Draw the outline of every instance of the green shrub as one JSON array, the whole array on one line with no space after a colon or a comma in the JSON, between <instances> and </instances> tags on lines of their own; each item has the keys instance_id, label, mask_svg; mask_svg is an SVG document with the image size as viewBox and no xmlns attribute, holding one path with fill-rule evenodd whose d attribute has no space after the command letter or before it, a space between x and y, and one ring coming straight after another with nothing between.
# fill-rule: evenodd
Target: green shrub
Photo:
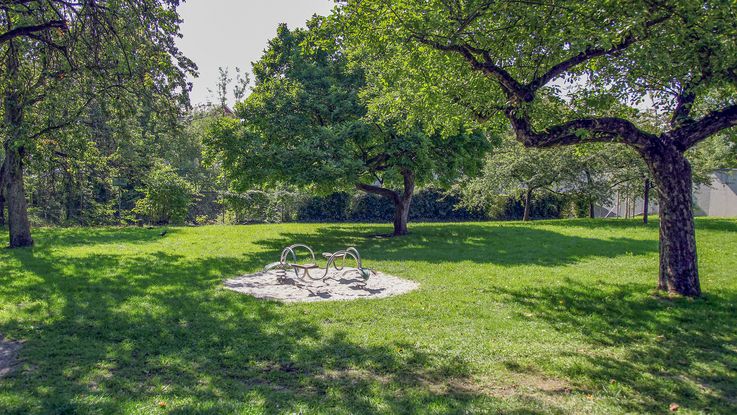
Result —
<instances>
[{"instance_id":1,"label":"green shrub","mask_svg":"<svg viewBox=\"0 0 737 415\"><path fill-rule=\"evenodd\" d=\"M144 181L144 185L139 191L143 193L144 197L136 201L134 212L144 218L148 223L157 224L179 224L184 223L195 192L191 184L184 179L169 165L159 164L153 168Z\"/></svg>"},{"instance_id":2,"label":"green shrub","mask_svg":"<svg viewBox=\"0 0 737 415\"><path fill-rule=\"evenodd\" d=\"M304 201L297 209L297 220L305 222L342 222L347 220L350 200L350 196L347 193L341 192L339 193L333 193L326 196L313 196Z\"/></svg>"}]
</instances>

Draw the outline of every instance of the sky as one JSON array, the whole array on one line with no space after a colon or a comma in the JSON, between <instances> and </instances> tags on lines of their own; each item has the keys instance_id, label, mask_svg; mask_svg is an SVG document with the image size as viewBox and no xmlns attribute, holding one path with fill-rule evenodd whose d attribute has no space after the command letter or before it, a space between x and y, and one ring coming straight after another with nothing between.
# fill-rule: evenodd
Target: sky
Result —
<instances>
[{"instance_id":1,"label":"sky","mask_svg":"<svg viewBox=\"0 0 737 415\"><path fill-rule=\"evenodd\" d=\"M199 77L192 80L194 86L190 97L193 104L205 103L209 99L214 102L215 98L207 89L215 90L218 74L218 67L228 67L231 77L235 78L235 66L250 72L251 63L259 59L269 40L275 36L277 26L281 23L287 23L289 27L303 27L306 20L314 14L327 15L333 5L332 0L188 0L178 9L184 21L181 27L183 38L178 41L178 45L184 54L198 65Z\"/></svg>"}]
</instances>

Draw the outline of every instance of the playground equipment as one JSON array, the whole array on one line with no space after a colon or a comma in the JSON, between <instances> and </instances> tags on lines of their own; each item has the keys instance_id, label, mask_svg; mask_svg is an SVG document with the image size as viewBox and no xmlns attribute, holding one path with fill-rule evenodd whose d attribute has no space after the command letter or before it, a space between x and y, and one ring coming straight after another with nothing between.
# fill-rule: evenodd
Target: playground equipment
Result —
<instances>
[{"instance_id":1,"label":"playground equipment","mask_svg":"<svg viewBox=\"0 0 737 415\"><path fill-rule=\"evenodd\" d=\"M280 283L289 283L288 273L293 272L296 278L304 282L313 281L323 281L327 279L334 279L343 278L352 273L361 280L364 284L374 271L363 267L361 257L356 248L351 247L335 252L325 252L321 255L328 260L324 269L317 265L314 252L309 246L302 244L294 244L283 249L279 261L270 264L265 267L264 271L276 270L277 274L277 278ZM303 263L298 262L297 250L308 250L311 262ZM345 267L347 258L355 261L356 267ZM335 272L331 272L331 266L334 268Z\"/></svg>"}]
</instances>

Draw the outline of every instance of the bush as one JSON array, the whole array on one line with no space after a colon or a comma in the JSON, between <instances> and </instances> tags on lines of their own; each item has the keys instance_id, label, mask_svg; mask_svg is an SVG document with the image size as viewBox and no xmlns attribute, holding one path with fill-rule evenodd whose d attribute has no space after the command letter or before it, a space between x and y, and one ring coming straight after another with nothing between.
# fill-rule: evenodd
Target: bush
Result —
<instances>
[{"instance_id":1,"label":"bush","mask_svg":"<svg viewBox=\"0 0 737 415\"><path fill-rule=\"evenodd\" d=\"M467 209L460 206L461 201L459 196L454 193L448 193L438 189L432 188L428 188L420 191L413 197L412 204L410 208L410 221L446 221L444 222L482 220L486 217L480 212L472 212Z\"/></svg>"},{"instance_id":2,"label":"bush","mask_svg":"<svg viewBox=\"0 0 737 415\"><path fill-rule=\"evenodd\" d=\"M228 223L242 224L255 223L277 223L294 221L298 216L298 211L305 196L301 193L288 188L269 191L254 190L240 193L232 192L225 194L224 199L228 219Z\"/></svg>"},{"instance_id":3,"label":"bush","mask_svg":"<svg viewBox=\"0 0 737 415\"><path fill-rule=\"evenodd\" d=\"M348 214L350 197L347 193L341 192L332 194L325 196L314 196L309 198L300 205L297 210L297 220L308 222L339 222L346 221Z\"/></svg>"},{"instance_id":4,"label":"bush","mask_svg":"<svg viewBox=\"0 0 737 415\"><path fill-rule=\"evenodd\" d=\"M550 193L533 195L530 208L530 219L560 219L570 204L570 200L567 196ZM500 199L500 203L490 210L489 217L494 220L522 220L524 213L524 206L522 198L510 197Z\"/></svg>"},{"instance_id":5,"label":"bush","mask_svg":"<svg viewBox=\"0 0 737 415\"><path fill-rule=\"evenodd\" d=\"M385 198L372 194L360 193L355 195L351 200L348 216L349 220L355 222L387 222L393 220L394 210L393 204Z\"/></svg>"},{"instance_id":6,"label":"bush","mask_svg":"<svg viewBox=\"0 0 737 415\"><path fill-rule=\"evenodd\" d=\"M144 182L144 187L138 190L143 193L144 197L136 202L134 212L143 217L151 224L182 224L187 217L194 193L192 186L186 180L179 176L173 168L168 165L160 164L154 167Z\"/></svg>"},{"instance_id":7,"label":"bush","mask_svg":"<svg viewBox=\"0 0 737 415\"><path fill-rule=\"evenodd\" d=\"M283 192L270 193L254 191L246 194L233 194L226 196L225 201L229 211L234 213L233 222L238 223L295 221L300 222L355 222L384 223L393 221L394 205L387 199L377 195L360 192L352 196L344 192L333 193L326 196L307 196L302 194ZM499 198L494 206L489 206L483 211L476 211L462 207L460 195L433 188L426 188L419 191L414 195L410 209L410 221L445 222L477 221L489 219L498 220L522 220L524 209L521 198ZM572 198L562 195L541 193L533 197L531 208L531 219L553 219L569 215ZM276 194L283 195L276 199Z\"/></svg>"},{"instance_id":8,"label":"bush","mask_svg":"<svg viewBox=\"0 0 737 415\"><path fill-rule=\"evenodd\" d=\"M376 222L383 223L393 220L394 206L390 201L383 197L366 193L359 193L351 197L346 193L335 193L327 196L315 196L307 198L299 207L296 220L308 222L340 222L344 221L361 222ZM457 208L460 198L453 194L447 194L440 190L430 188L421 190L414 195L410 210L410 221L451 221L480 220L484 218L483 214L474 213L462 208Z\"/></svg>"}]
</instances>

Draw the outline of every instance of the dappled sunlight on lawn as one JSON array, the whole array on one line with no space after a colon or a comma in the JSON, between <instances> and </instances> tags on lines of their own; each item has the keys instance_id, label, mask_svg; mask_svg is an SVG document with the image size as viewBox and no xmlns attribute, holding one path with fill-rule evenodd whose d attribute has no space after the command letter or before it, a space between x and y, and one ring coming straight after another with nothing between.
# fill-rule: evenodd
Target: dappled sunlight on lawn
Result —
<instances>
[{"instance_id":1,"label":"dappled sunlight on lawn","mask_svg":"<svg viewBox=\"0 0 737 415\"><path fill-rule=\"evenodd\" d=\"M726 413L737 411L737 336L733 328L737 307L737 285L730 271L737 259L713 252L735 252L737 238L728 221L699 221L699 236L710 271L704 300L670 300L651 296L657 265L657 227L622 221L608 227L588 220L534 223L413 224L406 238L375 238L386 226L325 224L187 228L153 229L43 229L36 233L36 248L0 251L0 333L23 342L18 370L0 381L0 407L4 413L291 413L473 413L662 412L671 401L687 409ZM320 251L357 246L369 266L421 282L419 291L390 299L322 304L283 305L223 290L222 280L254 271L275 260L285 244L305 242Z\"/></svg>"}]
</instances>

